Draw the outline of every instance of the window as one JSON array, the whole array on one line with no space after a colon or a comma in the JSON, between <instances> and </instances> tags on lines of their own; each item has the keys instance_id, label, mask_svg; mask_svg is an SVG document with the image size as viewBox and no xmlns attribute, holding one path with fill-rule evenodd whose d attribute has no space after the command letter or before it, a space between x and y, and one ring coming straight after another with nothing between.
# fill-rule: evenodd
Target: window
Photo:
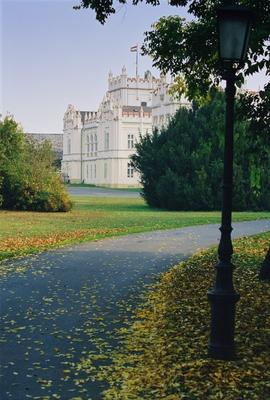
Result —
<instances>
[{"instance_id":1,"label":"window","mask_svg":"<svg viewBox=\"0 0 270 400\"><path fill-rule=\"evenodd\" d=\"M89 167L87 163L86 172L86 176L88 180L89 177Z\"/></svg>"},{"instance_id":2,"label":"window","mask_svg":"<svg viewBox=\"0 0 270 400\"><path fill-rule=\"evenodd\" d=\"M90 166L90 179L94 178L93 177L92 168L92 163Z\"/></svg>"},{"instance_id":3,"label":"window","mask_svg":"<svg viewBox=\"0 0 270 400\"><path fill-rule=\"evenodd\" d=\"M94 150L93 135L91 135L91 153L93 153ZM91 155L92 155L92 154Z\"/></svg>"},{"instance_id":4,"label":"window","mask_svg":"<svg viewBox=\"0 0 270 400\"><path fill-rule=\"evenodd\" d=\"M107 150L109 149L109 132L105 132L104 143L104 149Z\"/></svg>"},{"instance_id":5,"label":"window","mask_svg":"<svg viewBox=\"0 0 270 400\"><path fill-rule=\"evenodd\" d=\"M107 163L104 163L104 179L107 179L108 168Z\"/></svg>"},{"instance_id":6,"label":"window","mask_svg":"<svg viewBox=\"0 0 270 400\"><path fill-rule=\"evenodd\" d=\"M127 166L127 177L129 178L133 178L134 173L134 169L131 164L132 163L128 163Z\"/></svg>"},{"instance_id":7,"label":"window","mask_svg":"<svg viewBox=\"0 0 270 400\"><path fill-rule=\"evenodd\" d=\"M96 164L94 164L94 178L96 178L96 171L97 173L96 168Z\"/></svg>"},{"instance_id":8,"label":"window","mask_svg":"<svg viewBox=\"0 0 270 400\"><path fill-rule=\"evenodd\" d=\"M71 154L71 140L72 139L68 138L67 149L67 153L70 154Z\"/></svg>"},{"instance_id":9,"label":"window","mask_svg":"<svg viewBox=\"0 0 270 400\"><path fill-rule=\"evenodd\" d=\"M94 140L95 150L93 151L97 152L98 146L97 140L97 136L95 133L94 138Z\"/></svg>"},{"instance_id":10,"label":"window","mask_svg":"<svg viewBox=\"0 0 270 400\"><path fill-rule=\"evenodd\" d=\"M130 149L134 148L134 135L132 134L128 134L128 149Z\"/></svg>"},{"instance_id":11,"label":"window","mask_svg":"<svg viewBox=\"0 0 270 400\"><path fill-rule=\"evenodd\" d=\"M90 148L90 138L88 134L87 136L87 155L89 158Z\"/></svg>"}]
</instances>

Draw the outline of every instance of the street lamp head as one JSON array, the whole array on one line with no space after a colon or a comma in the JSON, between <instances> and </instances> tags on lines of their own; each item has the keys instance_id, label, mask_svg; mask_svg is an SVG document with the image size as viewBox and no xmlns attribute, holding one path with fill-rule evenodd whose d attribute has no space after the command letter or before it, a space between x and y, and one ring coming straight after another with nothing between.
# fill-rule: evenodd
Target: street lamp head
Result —
<instances>
[{"instance_id":1,"label":"street lamp head","mask_svg":"<svg viewBox=\"0 0 270 400\"><path fill-rule=\"evenodd\" d=\"M224 66L228 65L232 66L234 64L242 64L245 58L247 52L250 33L252 18L252 13L248 8L236 5L231 5L220 7L217 12L218 16L219 49L219 59L223 62Z\"/></svg>"}]
</instances>

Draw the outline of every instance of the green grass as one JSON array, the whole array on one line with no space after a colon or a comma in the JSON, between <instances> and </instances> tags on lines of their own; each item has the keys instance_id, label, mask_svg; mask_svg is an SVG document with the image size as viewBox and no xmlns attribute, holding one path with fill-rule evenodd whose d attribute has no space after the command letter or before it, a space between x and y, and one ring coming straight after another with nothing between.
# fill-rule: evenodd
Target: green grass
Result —
<instances>
[{"instance_id":1,"label":"green grass","mask_svg":"<svg viewBox=\"0 0 270 400\"><path fill-rule=\"evenodd\" d=\"M173 212L154 209L149 208L141 198L104 198L82 197L73 197L74 207L72 211L67 213L49 213L0 211L0 259L34 252L71 243L77 243L107 237L154 230L170 229L201 224L215 223L220 222L220 212ZM233 214L233 221L240 221L264 218L270 218L270 212L241 212Z\"/></svg>"}]
</instances>

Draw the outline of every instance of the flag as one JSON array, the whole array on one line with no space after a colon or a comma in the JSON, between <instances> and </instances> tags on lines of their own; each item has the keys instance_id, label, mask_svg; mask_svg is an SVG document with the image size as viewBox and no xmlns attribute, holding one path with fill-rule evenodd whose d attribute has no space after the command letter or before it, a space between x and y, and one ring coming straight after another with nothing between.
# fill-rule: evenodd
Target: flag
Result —
<instances>
[{"instance_id":1,"label":"flag","mask_svg":"<svg viewBox=\"0 0 270 400\"><path fill-rule=\"evenodd\" d=\"M131 47L130 50L132 52L137 52L138 50L138 45L135 45Z\"/></svg>"}]
</instances>

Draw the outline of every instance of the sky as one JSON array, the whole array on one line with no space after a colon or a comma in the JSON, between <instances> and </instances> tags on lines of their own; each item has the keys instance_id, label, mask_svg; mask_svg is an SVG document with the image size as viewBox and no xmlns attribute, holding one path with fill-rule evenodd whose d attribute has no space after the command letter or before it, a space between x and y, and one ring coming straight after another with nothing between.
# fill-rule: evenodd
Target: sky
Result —
<instances>
[{"instance_id":1,"label":"sky","mask_svg":"<svg viewBox=\"0 0 270 400\"><path fill-rule=\"evenodd\" d=\"M34 0L30 1L20 0L0 0L0 20L1 24L0 39L1 68L0 91L0 111L4 116L8 111L21 124L26 132L43 133L61 133L63 128L63 116L68 104L73 104L78 110L96 111L107 89L108 74L111 69L113 75L119 75L124 64L129 75L135 75L135 53L130 52L130 47L136 44L142 44L144 31L150 30L152 24L164 15L179 15L190 18L184 9L169 6L167 0L161 0L161 5L157 7L143 4L119 6L116 14L110 17L104 26L96 21L93 10L74 10L72 6L78 4L80 0ZM139 57L139 74L143 75L148 68L157 76L159 72L153 68L150 57ZM266 80L262 74L247 81L247 88L257 90Z\"/></svg>"}]
</instances>

